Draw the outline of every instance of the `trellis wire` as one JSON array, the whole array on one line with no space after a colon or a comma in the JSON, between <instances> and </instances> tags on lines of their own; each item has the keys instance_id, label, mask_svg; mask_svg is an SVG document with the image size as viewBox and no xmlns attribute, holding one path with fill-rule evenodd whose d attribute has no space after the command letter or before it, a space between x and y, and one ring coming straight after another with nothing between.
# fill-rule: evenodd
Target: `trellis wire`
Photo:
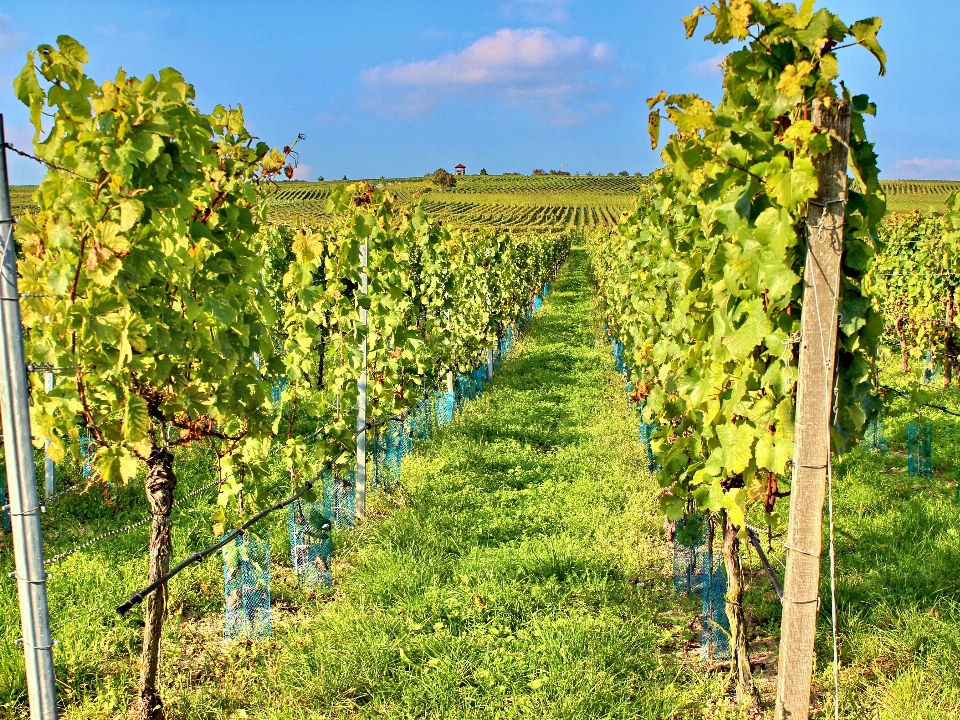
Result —
<instances>
[{"instance_id":1,"label":"trellis wire","mask_svg":"<svg viewBox=\"0 0 960 720\"><path fill-rule=\"evenodd\" d=\"M270 581L270 555L269 532L262 539L247 531L236 536L223 547L225 614L225 637L233 639L268 637L272 635Z\"/></svg>"},{"instance_id":2,"label":"trellis wire","mask_svg":"<svg viewBox=\"0 0 960 720\"><path fill-rule=\"evenodd\" d=\"M116 607L117 613L123 616L136 605L140 604L146 596L187 568L202 561L234 540L256 523L276 511L282 509L299 500L314 488L316 476L299 487L291 496L277 502L256 514L245 522L238 528L224 536L216 543L187 557L158 579L137 591L132 592L128 600ZM318 475L324 480L331 469L346 452L342 450L326 462ZM456 393L459 389L459 382L462 376L458 373ZM368 424L361 432L375 426ZM479 372L484 373L483 368L478 368ZM314 434L320 434L319 430Z\"/></svg>"},{"instance_id":3,"label":"trellis wire","mask_svg":"<svg viewBox=\"0 0 960 720\"><path fill-rule=\"evenodd\" d=\"M324 503L310 502L300 500L288 506L288 522L290 538L292 565L304 587L332 586L332 577L331 564L332 552L331 523L325 512Z\"/></svg>"},{"instance_id":4,"label":"trellis wire","mask_svg":"<svg viewBox=\"0 0 960 720\"><path fill-rule=\"evenodd\" d=\"M909 476L932 477L932 425L928 423L915 424L911 423L908 427L908 472Z\"/></svg>"},{"instance_id":5,"label":"trellis wire","mask_svg":"<svg viewBox=\"0 0 960 720\"><path fill-rule=\"evenodd\" d=\"M103 533L71 549L53 556L44 560L44 566L49 566L76 553L80 552L105 539L123 534L144 526L151 522L153 515L148 515L142 519L121 527ZM186 501L219 484L220 480L216 480L191 492L174 502L172 507L176 507Z\"/></svg>"}]
</instances>

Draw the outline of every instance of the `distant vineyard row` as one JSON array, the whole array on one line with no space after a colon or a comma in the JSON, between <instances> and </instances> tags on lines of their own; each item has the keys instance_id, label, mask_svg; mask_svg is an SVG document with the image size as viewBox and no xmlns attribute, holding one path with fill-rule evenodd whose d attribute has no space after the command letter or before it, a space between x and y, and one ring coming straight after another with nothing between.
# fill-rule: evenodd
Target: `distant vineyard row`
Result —
<instances>
[{"instance_id":1,"label":"distant vineyard row","mask_svg":"<svg viewBox=\"0 0 960 720\"><path fill-rule=\"evenodd\" d=\"M616 225L621 213L631 207L638 192L650 180L646 177L569 176L469 176L459 179L458 186L440 193L434 192L426 178L390 179L377 182L394 192L402 202L409 202L419 195L424 195L425 209L439 219L459 225L471 227L485 225L508 227L599 227ZM338 182L300 183L280 183L275 191L270 206L270 216L273 222L314 224L325 218L324 202ZM890 212L929 211L942 210L949 194L960 189L960 181L939 181L894 180L882 182ZM10 191L14 216L36 209L31 198L33 186L13 186Z\"/></svg>"}]
</instances>

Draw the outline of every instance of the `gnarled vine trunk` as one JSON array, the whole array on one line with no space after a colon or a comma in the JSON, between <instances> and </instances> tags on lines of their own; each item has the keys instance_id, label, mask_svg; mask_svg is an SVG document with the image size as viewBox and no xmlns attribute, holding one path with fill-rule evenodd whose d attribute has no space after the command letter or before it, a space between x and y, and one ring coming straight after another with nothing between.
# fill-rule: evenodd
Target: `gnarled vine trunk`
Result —
<instances>
[{"instance_id":1,"label":"gnarled vine trunk","mask_svg":"<svg viewBox=\"0 0 960 720\"><path fill-rule=\"evenodd\" d=\"M737 700L741 703L753 700L754 692L746 635L746 624L743 606L743 579L739 545L738 530L731 522L727 510L722 510L721 515L723 530L723 544L722 549L727 579L726 612L730 628L731 673L735 681Z\"/></svg>"},{"instance_id":2,"label":"gnarled vine trunk","mask_svg":"<svg viewBox=\"0 0 960 720\"><path fill-rule=\"evenodd\" d=\"M173 467L173 454L168 448L154 448L147 462L148 472L145 489L152 516L148 581L154 582L168 571L172 546L171 533L171 513L176 482ZM167 586L163 585L144 599L144 634L140 665L141 669L139 693L135 715L141 720L164 720L163 706L157 687L161 634L166 607Z\"/></svg>"}]
</instances>

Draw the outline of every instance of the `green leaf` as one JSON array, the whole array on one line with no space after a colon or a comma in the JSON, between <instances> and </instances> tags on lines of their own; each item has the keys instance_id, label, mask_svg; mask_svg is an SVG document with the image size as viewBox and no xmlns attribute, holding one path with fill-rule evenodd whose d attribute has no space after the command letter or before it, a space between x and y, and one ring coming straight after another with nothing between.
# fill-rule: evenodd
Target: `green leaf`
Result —
<instances>
[{"instance_id":1,"label":"green leaf","mask_svg":"<svg viewBox=\"0 0 960 720\"><path fill-rule=\"evenodd\" d=\"M818 179L817 172L810 158L806 156L797 156L792 164L788 157L777 157L770 162L765 177L765 183L768 193L778 204L792 213L798 212L798 206L815 197L818 187Z\"/></svg>"},{"instance_id":2,"label":"green leaf","mask_svg":"<svg viewBox=\"0 0 960 720\"><path fill-rule=\"evenodd\" d=\"M35 130L33 140L34 144L39 140L41 132L41 115L43 103L45 99L45 93L39 83L34 63L36 54L31 50L27 54L27 62L13 82L16 97L30 108L30 121Z\"/></svg>"},{"instance_id":3,"label":"green leaf","mask_svg":"<svg viewBox=\"0 0 960 720\"><path fill-rule=\"evenodd\" d=\"M89 62L89 56L84 46L73 38L67 35L61 35L57 37L57 45L62 55L78 67Z\"/></svg>"},{"instance_id":4,"label":"green leaf","mask_svg":"<svg viewBox=\"0 0 960 720\"><path fill-rule=\"evenodd\" d=\"M785 208L776 208L770 207L763 211L756 220L755 238L772 250L780 258L784 260L787 256L787 250L797 245L797 236L794 226L794 220Z\"/></svg>"},{"instance_id":5,"label":"green leaf","mask_svg":"<svg viewBox=\"0 0 960 720\"><path fill-rule=\"evenodd\" d=\"M686 500L671 493L667 493L660 498L660 506L662 510L670 520L677 520L685 515L686 507Z\"/></svg>"},{"instance_id":6,"label":"green leaf","mask_svg":"<svg viewBox=\"0 0 960 720\"><path fill-rule=\"evenodd\" d=\"M886 73L886 54L878 42L877 37L879 31L882 25L882 18L878 17L873 17L856 22L850 29L851 33L856 39L858 43L870 51L878 61L880 66L879 75L883 77Z\"/></svg>"},{"instance_id":7,"label":"green leaf","mask_svg":"<svg viewBox=\"0 0 960 720\"><path fill-rule=\"evenodd\" d=\"M749 316L745 322L731 335L727 338L725 344L733 360L741 361L748 357L758 345L762 343L766 336L772 332L772 327L766 316L762 314Z\"/></svg>"}]
</instances>

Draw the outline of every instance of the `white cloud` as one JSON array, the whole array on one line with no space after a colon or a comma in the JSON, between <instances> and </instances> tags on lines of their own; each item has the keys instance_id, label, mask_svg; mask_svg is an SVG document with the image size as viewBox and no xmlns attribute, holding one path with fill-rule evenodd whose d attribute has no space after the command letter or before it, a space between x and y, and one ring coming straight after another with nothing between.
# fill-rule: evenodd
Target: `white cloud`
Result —
<instances>
[{"instance_id":1,"label":"white cloud","mask_svg":"<svg viewBox=\"0 0 960 720\"><path fill-rule=\"evenodd\" d=\"M726 53L721 53L702 61L696 62L691 64L691 68L695 74L706 77L722 75L721 67L727 55Z\"/></svg>"},{"instance_id":2,"label":"white cloud","mask_svg":"<svg viewBox=\"0 0 960 720\"><path fill-rule=\"evenodd\" d=\"M6 56L17 52L26 38L25 34L21 33L14 24L12 17L4 13L0 13L0 56Z\"/></svg>"},{"instance_id":3,"label":"white cloud","mask_svg":"<svg viewBox=\"0 0 960 720\"><path fill-rule=\"evenodd\" d=\"M566 6L570 4L570 0L511 0L501 5L501 11L504 16L511 19L518 17L530 23L564 23L567 19Z\"/></svg>"},{"instance_id":4,"label":"white cloud","mask_svg":"<svg viewBox=\"0 0 960 720\"><path fill-rule=\"evenodd\" d=\"M885 176L889 175L889 179L918 179L941 180L960 180L960 160L943 158L914 158L912 159L898 160L893 166L892 173L884 173Z\"/></svg>"},{"instance_id":5,"label":"white cloud","mask_svg":"<svg viewBox=\"0 0 960 720\"><path fill-rule=\"evenodd\" d=\"M492 95L530 111L556 124L572 124L586 119L585 110L578 107L582 98L599 88L596 74L610 68L613 58L612 48L603 42L593 44L581 37L566 37L548 29L505 29L479 39L462 51L445 54L435 59L375 67L361 73L362 80L372 91L371 104L407 115L417 115L452 97L484 99Z\"/></svg>"},{"instance_id":6,"label":"white cloud","mask_svg":"<svg viewBox=\"0 0 960 720\"><path fill-rule=\"evenodd\" d=\"M312 168L309 164L303 163L299 163L295 169L294 167L293 180L300 180L309 181L315 179Z\"/></svg>"},{"instance_id":7,"label":"white cloud","mask_svg":"<svg viewBox=\"0 0 960 720\"><path fill-rule=\"evenodd\" d=\"M129 33L123 31L117 26L111 23L105 26L96 26L95 31L100 35L106 37L112 37L120 39L133 40L139 42L143 42L149 40L148 35L141 30L134 31Z\"/></svg>"}]
</instances>

